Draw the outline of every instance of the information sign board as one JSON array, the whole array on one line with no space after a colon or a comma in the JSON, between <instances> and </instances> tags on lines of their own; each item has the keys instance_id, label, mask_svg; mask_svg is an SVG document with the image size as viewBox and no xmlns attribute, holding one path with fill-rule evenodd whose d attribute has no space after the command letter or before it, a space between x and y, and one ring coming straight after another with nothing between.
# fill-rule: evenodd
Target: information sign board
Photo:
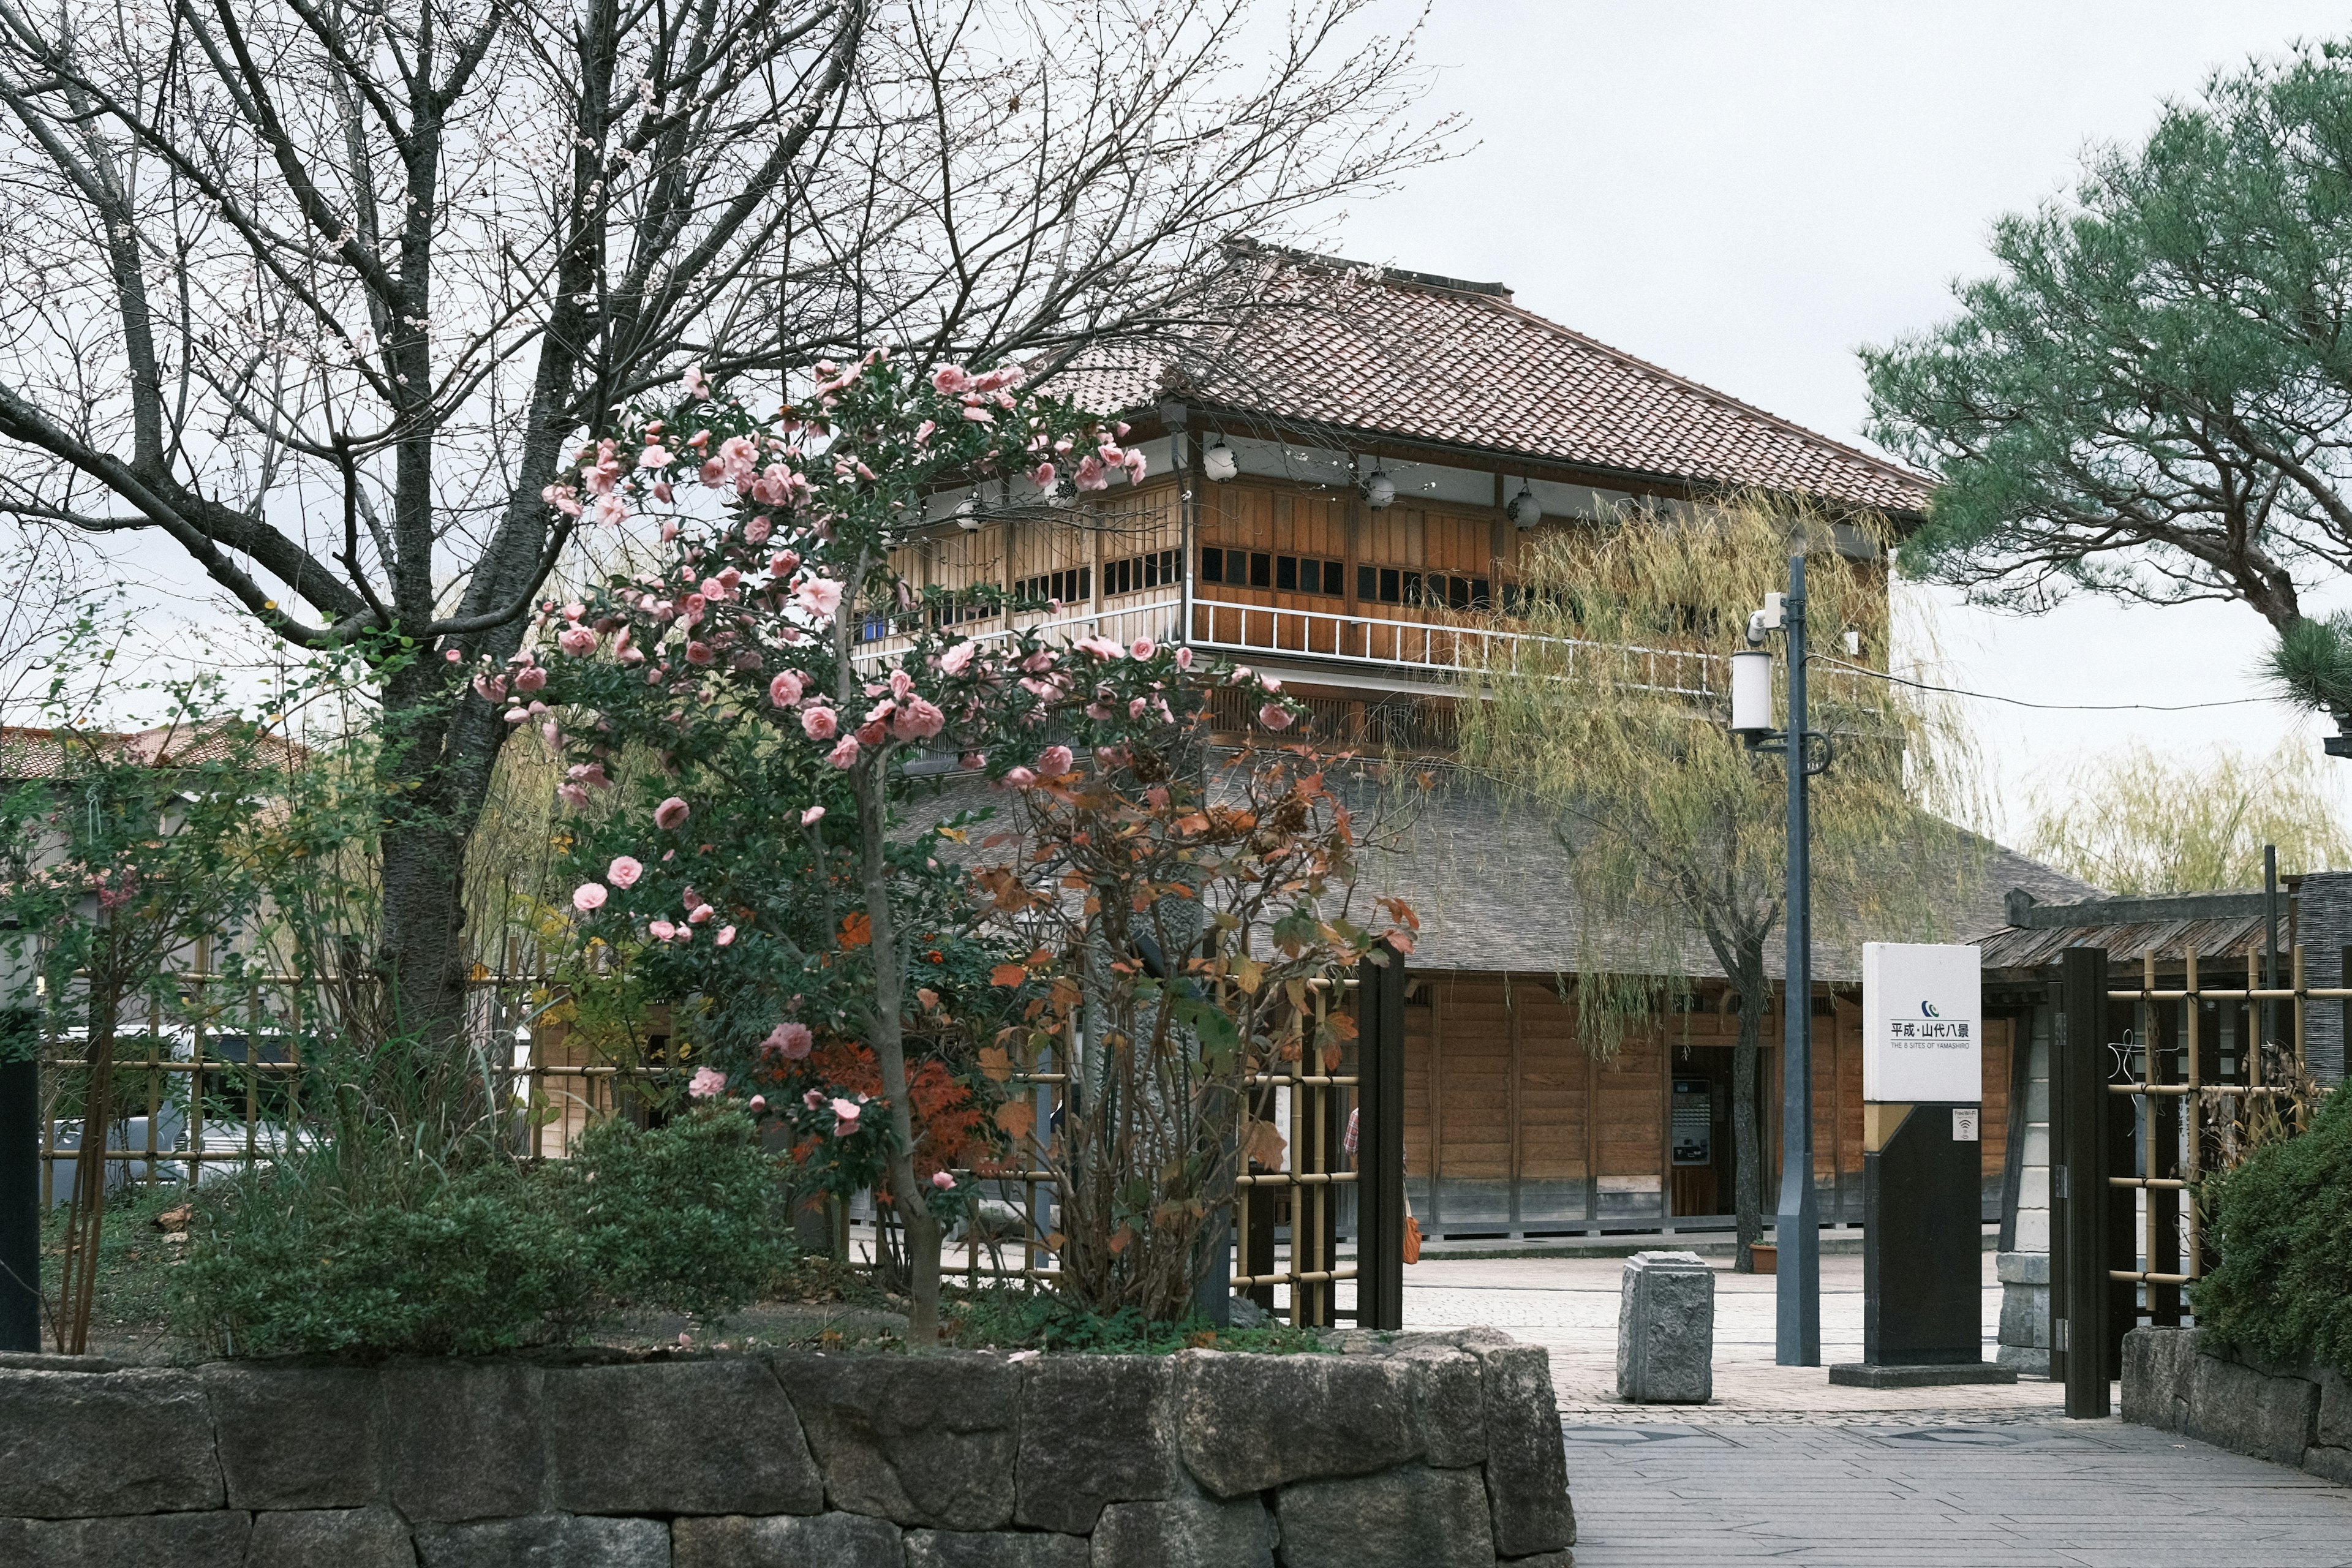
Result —
<instances>
[{"instance_id":1,"label":"information sign board","mask_svg":"<svg viewBox=\"0 0 2352 1568\"><path fill-rule=\"evenodd\" d=\"M1980 950L1973 945L1869 943L1864 948L1864 1100L1880 1103L1978 1102L1982 1099Z\"/></svg>"}]
</instances>

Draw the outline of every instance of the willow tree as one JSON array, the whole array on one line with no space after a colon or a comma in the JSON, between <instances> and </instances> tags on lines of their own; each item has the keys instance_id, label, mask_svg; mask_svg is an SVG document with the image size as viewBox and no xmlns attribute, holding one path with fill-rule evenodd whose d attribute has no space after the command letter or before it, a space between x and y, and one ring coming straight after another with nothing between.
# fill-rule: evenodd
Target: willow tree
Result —
<instances>
[{"instance_id":1,"label":"willow tree","mask_svg":"<svg viewBox=\"0 0 2352 1568\"><path fill-rule=\"evenodd\" d=\"M1460 707L1460 758L1521 808L1542 812L1567 854L1569 886L1580 909L1573 951L1558 955L1561 972L1572 974L1581 1038L1601 1054L1688 996L1690 939L1700 938L1738 1001L1732 1096L1739 1269L1760 1230L1761 1169L1758 1105L1759 1034L1774 989L1767 957L1784 913L1786 773L1780 757L1749 750L1729 732L1727 655L1743 647L1749 615L1785 583L1790 554L1804 549L1813 662L1810 727L1832 738L1834 763L1812 785L1815 931L1835 938L1929 938L1973 874L1972 839L1938 815L1967 790L1965 739L1916 689L1888 679L1890 607L1886 570L1872 535L1766 500L1749 498L1674 521L1643 513L1602 531L1570 530L1542 538L1525 563L1514 605L1528 636L1474 676Z\"/></svg>"},{"instance_id":2,"label":"willow tree","mask_svg":"<svg viewBox=\"0 0 2352 1568\"><path fill-rule=\"evenodd\" d=\"M2333 763L2292 738L2264 759L2221 747L2206 754L2168 759L2141 742L2084 762L2048 781L2030 800L2030 825L2022 847L2027 853L2116 894L2136 896L2252 887L2262 882L2264 846L2275 846L2281 864L2302 871L2352 866L2352 834L2347 834L2334 785Z\"/></svg>"}]
</instances>

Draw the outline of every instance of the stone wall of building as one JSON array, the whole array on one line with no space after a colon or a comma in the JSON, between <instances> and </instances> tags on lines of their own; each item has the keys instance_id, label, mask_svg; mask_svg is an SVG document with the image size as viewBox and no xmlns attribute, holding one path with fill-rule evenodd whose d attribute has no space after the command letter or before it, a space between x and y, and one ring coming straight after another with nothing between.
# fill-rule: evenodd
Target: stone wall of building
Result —
<instances>
[{"instance_id":1,"label":"stone wall of building","mask_svg":"<svg viewBox=\"0 0 2352 1568\"><path fill-rule=\"evenodd\" d=\"M2021 1030L2019 1047L2027 1052L2015 1213L2006 1227L2011 1246L1996 1258L1997 1277L2002 1287L1998 1359L2026 1375L2047 1376L2050 1369L2051 1121L2052 1007L2034 1008L2030 1030Z\"/></svg>"},{"instance_id":2,"label":"stone wall of building","mask_svg":"<svg viewBox=\"0 0 2352 1568\"><path fill-rule=\"evenodd\" d=\"M168 1371L40 1356L0 1359L0 1563L53 1568L214 1563L257 1568L485 1568L541 1561L590 1568L1475 1568L1568 1564L1575 1528L1547 1354L1488 1330L1449 1335L1347 1336L1346 1353L1270 1356L1191 1351L1172 1357L782 1352L734 1356L408 1362L373 1367L307 1363L226 1363Z\"/></svg>"}]
</instances>

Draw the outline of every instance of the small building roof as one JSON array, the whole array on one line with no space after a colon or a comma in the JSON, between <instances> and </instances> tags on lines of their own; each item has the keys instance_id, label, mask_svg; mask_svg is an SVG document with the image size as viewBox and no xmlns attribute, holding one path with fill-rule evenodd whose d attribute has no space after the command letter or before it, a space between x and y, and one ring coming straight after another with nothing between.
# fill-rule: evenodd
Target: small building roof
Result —
<instances>
[{"instance_id":1,"label":"small building roof","mask_svg":"<svg viewBox=\"0 0 2352 1568\"><path fill-rule=\"evenodd\" d=\"M1982 966L1986 972L2035 970L2059 963L2067 950L2078 947L2104 948L2114 964L2137 963L2151 956L2169 967L2193 951L2201 961L2244 957L2263 951L2267 913L2264 894L2256 890L2140 898L2103 898L2049 904L2017 889L2007 899L2007 922L1983 941ZM2287 942L2292 897L2284 889L2278 901L2282 944Z\"/></svg>"},{"instance_id":2,"label":"small building roof","mask_svg":"<svg viewBox=\"0 0 2352 1568\"><path fill-rule=\"evenodd\" d=\"M1118 349L1076 362L1062 384L1093 407L1133 409L1177 397L1202 409L1261 415L1300 430L1372 443L1383 437L1505 457L1516 456L1608 474L1717 487L1758 487L1906 517L1925 510L1929 481L1923 476L1661 368L1516 305L1507 288L1249 247L1252 290L1229 324L1193 330L1161 350Z\"/></svg>"},{"instance_id":3,"label":"small building roof","mask_svg":"<svg viewBox=\"0 0 2352 1568\"><path fill-rule=\"evenodd\" d=\"M1402 896L1423 922L1412 968L1553 973L1572 973L1579 961L1586 913L1573 888L1571 857L1549 812L1507 799L1492 786L1458 768L1429 769L1429 786L1408 795L1388 789L1392 847L1368 849L1362 880L1374 890ZM2008 925L2005 894L2021 887L2037 899L2071 900L2096 895L2100 889L1991 841L1956 830L1948 852L1903 858L1899 873L1935 879L1937 904L1948 914L1933 931L1841 931L1835 910L1816 909L1813 966L1815 982L1859 984L1862 940L1979 942ZM1697 928L1673 921L1668 931L1606 932L1592 944L1606 960L1638 973L1657 973L1660 958L1675 957L1682 975L1696 979L1724 978L1725 971ZM1785 935L1777 926L1765 952L1767 973L1777 980L1785 974ZM1366 798L1358 817L1366 824L1380 821L1384 801Z\"/></svg>"},{"instance_id":4,"label":"small building roof","mask_svg":"<svg viewBox=\"0 0 2352 1568\"><path fill-rule=\"evenodd\" d=\"M178 723L124 732L66 731L13 726L0 728L0 784L71 777L94 756L116 763L133 763L154 766L197 766L225 760L256 741L239 726L227 723L195 725ZM301 766L308 759L308 748L276 736L261 736L257 748L288 766Z\"/></svg>"}]
</instances>

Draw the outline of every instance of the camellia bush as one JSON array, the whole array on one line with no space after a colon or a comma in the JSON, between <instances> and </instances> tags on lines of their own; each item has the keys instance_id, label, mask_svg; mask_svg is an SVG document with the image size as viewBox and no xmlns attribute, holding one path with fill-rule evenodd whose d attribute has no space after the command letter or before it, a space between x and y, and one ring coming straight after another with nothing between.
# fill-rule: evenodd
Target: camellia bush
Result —
<instances>
[{"instance_id":1,"label":"camellia bush","mask_svg":"<svg viewBox=\"0 0 2352 1568\"><path fill-rule=\"evenodd\" d=\"M744 1096L753 1112L790 1127L806 1168L836 1191L872 1184L905 1226L911 1266L912 1335L935 1337L942 1225L969 1201L951 1171L982 1131L973 1061L954 1048L1004 1002L988 983L1007 954L955 856L969 824L904 809L930 784L907 763L955 758L1014 794L1070 774L1080 754L1124 748L1171 725L1188 683L1250 680L1245 671L1192 670L1190 650L1021 631L973 639L934 619L887 563L890 549L923 521L925 498L945 486L1014 475L1088 493L1144 477L1142 456L1119 446L1126 428L1025 387L1019 369L912 371L879 351L847 367L822 363L805 395L765 415L690 372L681 405L629 416L629 439L599 441L546 499L565 512L659 542L573 604L544 606L548 647L475 675L477 689L563 753L577 885L571 897L583 940L649 976L648 994L675 999L697 1063L690 1091L700 1100ZM1265 680L1265 720L1286 726L1295 709ZM889 651L864 646L877 626L898 637Z\"/></svg>"}]
</instances>

